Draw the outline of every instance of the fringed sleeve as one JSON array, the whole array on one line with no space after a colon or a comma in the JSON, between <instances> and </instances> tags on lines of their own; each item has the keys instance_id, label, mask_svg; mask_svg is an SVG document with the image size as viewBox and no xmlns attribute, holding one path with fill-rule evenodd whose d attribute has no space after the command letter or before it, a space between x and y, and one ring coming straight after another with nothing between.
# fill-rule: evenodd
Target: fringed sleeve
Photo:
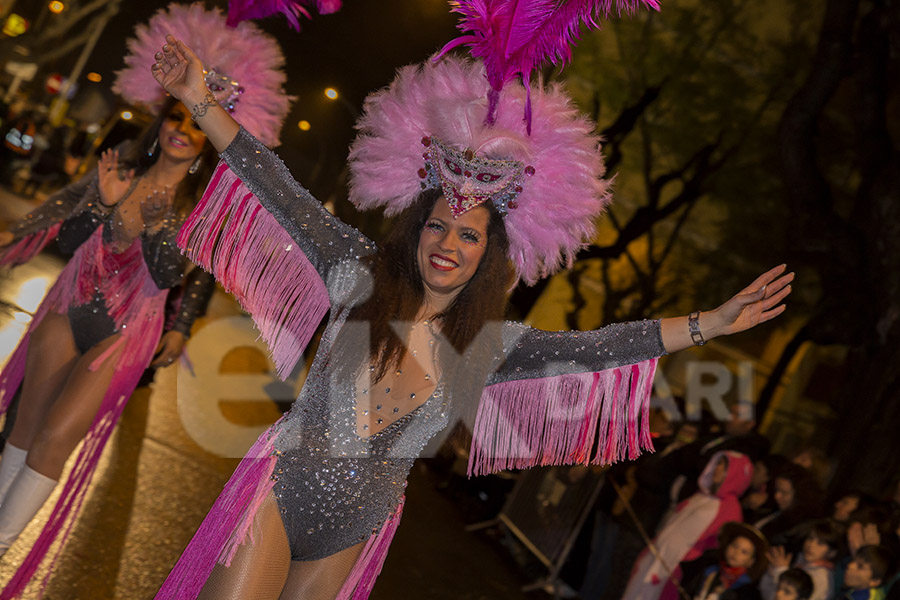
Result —
<instances>
[{"instance_id":1,"label":"fringed sleeve","mask_svg":"<svg viewBox=\"0 0 900 600\"><path fill-rule=\"evenodd\" d=\"M0 250L0 266L13 266L21 264L31 259L56 238L64 221L72 216L83 200L87 201L85 209L89 211L98 195L97 186L97 171L93 171L78 181L69 185L52 195L40 206L9 229L16 236L13 242Z\"/></svg>"},{"instance_id":2,"label":"fringed sleeve","mask_svg":"<svg viewBox=\"0 0 900 600\"><path fill-rule=\"evenodd\" d=\"M221 155L222 159L202 199L181 230L177 242L192 261L213 273L226 290L233 294L253 318L272 353L279 375L288 377L329 306L336 286L328 284L332 269L348 261L358 262L360 258L375 251L375 245L359 232L327 212L317 200L293 178L281 159L242 128L235 139Z\"/></svg>"},{"instance_id":3,"label":"fringed sleeve","mask_svg":"<svg viewBox=\"0 0 900 600\"><path fill-rule=\"evenodd\" d=\"M642 450L652 450L648 419L649 402L657 359L665 353L658 320L614 324L595 331L556 332L539 331L517 323L507 323L504 328L504 362L489 377L481 398L475 422L468 470L471 476L505 469L557 464L607 464L626 458L636 458Z\"/></svg>"}]
</instances>

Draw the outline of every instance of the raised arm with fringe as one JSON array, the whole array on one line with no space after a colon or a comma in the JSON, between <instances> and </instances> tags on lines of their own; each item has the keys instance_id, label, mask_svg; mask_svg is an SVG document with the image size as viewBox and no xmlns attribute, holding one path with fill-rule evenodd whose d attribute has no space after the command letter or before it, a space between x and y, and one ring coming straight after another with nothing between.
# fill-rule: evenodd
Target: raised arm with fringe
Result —
<instances>
[{"instance_id":1,"label":"raised arm with fringe","mask_svg":"<svg viewBox=\"0 0 900 600\"><path fill-rule=\"evenodd\" d=\"M253 318L272 353L279 375L286 378L302 355L303 350L330 306L335 286L327 285L333 268L349 261L357 263L360 258L375 251L375 244L359 232L327 212L317 200L293 178L281 159L242 128L235 139L221 155L222 159L202 199L181 230L177 243L191 260L213 273L226 290L233 293Z\"/></svg>"},{"instance_id":2,"label":"raised arm with fringe","mask_svg":"<svg viewBox=\"0 0 900 600\"><path fill-rule=\"evenodd\" d=\"M469 466L469 475L485 474L505 469L555 464L605 464L639 456L640 450L652 450L648 419L649 402L658 357L665 354L658 321L640 321L611 325L592 331L546 332L512 322L505 323L503 331L504 362L489 376L482 395L474 427Z\"/></svg>"}]
</instances>

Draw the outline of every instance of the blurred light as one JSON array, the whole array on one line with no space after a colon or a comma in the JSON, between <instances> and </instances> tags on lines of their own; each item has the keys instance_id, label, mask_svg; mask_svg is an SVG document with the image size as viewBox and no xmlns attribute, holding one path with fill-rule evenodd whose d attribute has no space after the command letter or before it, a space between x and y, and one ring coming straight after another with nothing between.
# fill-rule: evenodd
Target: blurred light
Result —
<instances>
[{"instance_id":1,"label":"blurred light","mask_svg":"<svg viewBox=\"0 0 900 600\"><path fill-rule=\"evenodd\" d=\"M12 294L11 303L30 313L34 313L44 298L51 283L50 277L38 276L23 282L19 288Z\"/></svg>"},{"instance_id":2,"label":"blurred light","mask_svg":"<svg viewBox=\"0 0 900 600\"><path fill-rule=\"evenodd\" d=\"M28 30L28 21L23 17L14 13L8 15L1 33L9 37L15 37L24 33Z\"/></svg>"},{"instance_id":3,"label":"blurred light","mask_svg":"<svg viewBox=\"0 0 900 600\"><path fill-rule=\"evenodd\" d=\"M102 81L102 77L99 73L93 72L91 72L87 74L87 79L92 82L97 83L98 83Z\"/></svg>"},{"instance_id":4,"label":"blurred light","mask_svg":"<svg viewBox=\"0 0 900 600\"><path fill-rule=\"evenodd\" d=\"M308 121L304 120L300 120L298 124L299 129L303 131L308 131L311 129L311 125Z\"/></svg>"},{"instance_id":5,"label":"blurred light","mask_svg":"<svg viewBox=\"0 0 900 600\"><path fill-rule=\"evenodd\" d=\"M14 311L13 316L14 320L19 323L25 324L29 323L32 319L31 315L20 311Z\"/></svg>"},{"instance_id":6,"label":"blurred light","mask_svg":"<svg viewBox=\"0 0 900 600\"><path fill-rule=\"evenodd\" d=\"M326 97L331 100L336 100L339 96L338 91L334 88L328 87L330 88L326 88L324 92Z\"/></svg>"},{"instance_id":7,"label":"blurred light","mask_svg":"<svg viewBox=\"0 0 900 600\"><path fill-rule=\"evenodd\" d=\"M52 13L57 14L61 13L65 8L65 4L58 0L54 0L49 3L49 9Z\"/></svg>"},{"instance_id":8,"label":"blurred light","mask_svg":"<svg viewBox=\"0 0 900 600\"><path fill-rule=\"evenodd\" d=\"M97 123L92 123L88 125L86 129L87 133L92 135L96 133L100 130L100 125Z\"/></svg>"},{"instance_id":9,"label":"blurred light","mask_svg":"<svg viewBox=\"0 0 900 600\"><path fill-rule=\"evenodd\" d=\"M123 120L131 120L133 116L133 114L129 111L123 111L120 115Z\"/></svg>"}]
</instances>

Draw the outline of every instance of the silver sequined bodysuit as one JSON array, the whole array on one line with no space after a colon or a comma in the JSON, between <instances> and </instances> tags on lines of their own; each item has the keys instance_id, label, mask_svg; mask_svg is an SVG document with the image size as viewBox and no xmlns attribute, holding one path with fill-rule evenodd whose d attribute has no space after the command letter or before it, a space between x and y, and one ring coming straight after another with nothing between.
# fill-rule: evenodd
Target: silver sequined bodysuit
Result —
<instances>
[{"instance_id":1,"label":"silver sequined bodysuit","mask_svg":"<svg viewBox=\"0 0 900 600\"><path fill-rule=\"evenodd\" d=\"M278 157L243 129L221 156L297 243L321 277L329 293L331 308L329 321L304 387L289 413L275 426L277 456L274 491L288 536L293 560L316 560L369 539L399 502L412 464L433 437L463 414L464 403L479 401L457 378L442 377L427 402L366 439L357 436L356 381L334 366L329 352L341 328L360 325L346 322L347 310L366 298L372 282L361 259L377 249L364 235L328 213L292 176ZM604 370L655 358L664 354L658 320L618 324L587 332L545 332L512 322L501 323L495 331L503 340L490 360L466 366L477 379L476 389L502 382Z\"/></svg>"}]
</instances>

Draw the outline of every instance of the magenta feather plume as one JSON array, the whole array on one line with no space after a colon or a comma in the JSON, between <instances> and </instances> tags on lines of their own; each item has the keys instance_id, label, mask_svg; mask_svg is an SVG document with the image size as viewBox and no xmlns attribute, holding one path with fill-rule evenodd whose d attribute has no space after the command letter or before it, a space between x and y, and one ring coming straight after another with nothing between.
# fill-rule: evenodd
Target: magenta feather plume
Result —
<instances>
[{"instance_id":1,"label":"magenta feather plume","mask_svg":"<svg viewBox=\"0 0 900 600\"><path fill-rule=\"evenodd\" d=\"M602 179L604 169L594 124L579 113L560 85L545 87L531 86L530 94L534 117L530 135L522 117L530 93L519 83L511 84L498 94L496 120L492 126L484 125L489 103L484 100L490 89L482 62L446 56L439 60L402 68L389 88L369 95L357 126L359 133L350 150L350 199L359 209L385 208L386 215L396 214L411 204L421 190L418 171L424 167L422 138L430 135L459 150L471 149L480 157L517 160L534 169L534 175L527 177L514 209L503 218L510 242L509 256L520 279L530 285L572 263L577 252L594 237L594 220L610 201L609 183Z\"/></svg>"},{"instance_id":2,"label":"magenta feather plume","mask_svg":"<svg viewBox=\"0 0 900 600\"><path fill-rule=\"evenodd\" d=\"M319 14L331 14L338 11L341 7L341 0L229 0L227 24L232 27L245 20L257 20L280 14L284 15L295 30L300 31L300 24L299 19L300 15L311 18L310 13L303 5L314 7Z\"/></svg>"},{"instance_id":3,"label":"magenta feather plume","mask_svg":"<svg viewBox=\"0 0 900 600\"><path fill-rule=\"evenodd\" d=\"M300 31L299 15L311 18L308 12L299 2L292 0L229 0L227 25L233 27L244 20L256 20L266 18L278 14L283 14L287 19L293 29Z\"/></svg>"},{"instance_id":4,"label":"magenta feather plume","mask_svg":"<svg viewBox=\"0 0 900 600\"><path fill-rule=\"evenodd\" d=\"M659 10L658 0L461 0L451 2L452 10L462 15L458 28L465 34L447 44L442 53L459 45L468 45L472 55L484 61L488 79L494 92L499 92L505 83L518 76L528 79L532 71L545 63L564 64L571 60L572 46L577 41L582 24L593 29L599 28L599 18L613 13L634 12L641 6Z\"/></svg>"},{"instance_id":5,"label":"magenta feather plume","mask_svg":"<svg viewBox=\"0 0 900 600\"><path fill-rule=\"evenodd\" d=\"M147 24L137 25L134 37L127 42L129 54L125 58L126 67L117 72L113 90L129 102L157 110L166 98L166 93L151 76L150 65L155 62L154 55L165 42L165 36L170 33L187 44L199 57L207 69L211 69L236 81L244 90L236 104L232 116L250 132L269 146L278 145L281 127L289 111L291 99L282 89L287 77L283 71L285 62L283 54L277 42L251 22L243 21L233 28L226 26L226 18L219 9L207 10L199 3L188 5L172 4L156 13Z\"/></svg>"}]
</instances>

